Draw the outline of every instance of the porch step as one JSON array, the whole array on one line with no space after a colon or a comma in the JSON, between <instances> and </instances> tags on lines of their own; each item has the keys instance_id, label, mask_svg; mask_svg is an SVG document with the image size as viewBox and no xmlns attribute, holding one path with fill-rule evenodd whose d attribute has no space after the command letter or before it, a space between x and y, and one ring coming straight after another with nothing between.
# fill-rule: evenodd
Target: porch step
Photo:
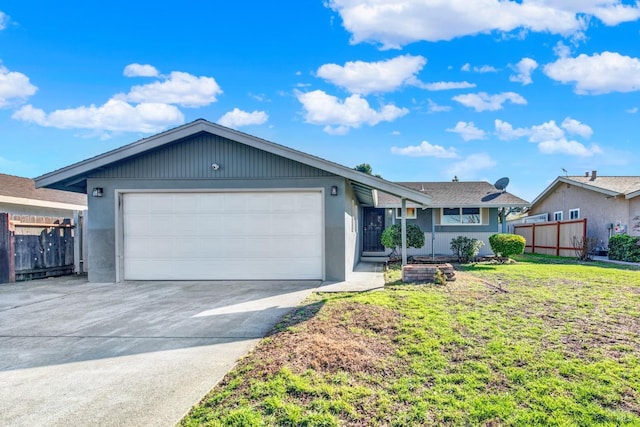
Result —
<instances>
[{"instance_id":1,"label":"porch step","mask_svg":"<svg viewBox=\"0 0 640 427\"><path fill-rule=\"evenodd\" d=\"M388 257L386 256L361 256L360 261L361 262L386 262L388 261Z\"/></svg>"}]
</instances>

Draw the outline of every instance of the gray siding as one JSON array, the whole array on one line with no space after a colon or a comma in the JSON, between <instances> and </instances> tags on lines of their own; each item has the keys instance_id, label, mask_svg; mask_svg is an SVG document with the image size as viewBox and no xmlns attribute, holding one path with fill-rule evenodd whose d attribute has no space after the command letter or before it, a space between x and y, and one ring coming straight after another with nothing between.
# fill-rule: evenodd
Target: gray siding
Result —
<instances>
[{"instance_id":1,"label":"gray siding","mask_svg":"<svg viewBox=\"0 0 640 427\"><path fill-rule=\"evenodd\" d=\"M104 196L100 198L89 197L89 209L92 218L88 223L89 255L89 280L93 282L114 282L116 278L116 264L117 248L116 223L117 213L116 190L187 190L191 191L225 189L271 189L286 188L290 189L323 188L325 196L324 202L325 208L324 216L325 226L325 280L339 281L345 279L345 196L330 196L330 188L334 185L338 186L338 195L344 195L347 188L345 179L341 177L264 179L191 180L187 179L181 180L168 179L164 180L152 179L88 179L88 188L100 187L104 188Z\"/></svg>"},{"instance_id":2,"label":"gray siding","mask_svg":"<svg viewBox=\"0 0 640 427\"><path fill-rule=\"evenodd\" d=\"M118 164L93 174L91 178L193 179L266 178L301 177L314 177L333 176L329 173L249 146L207 133L202 133L137 157L126 160ZM221 166L216 172L211 166L214 162Z\"/></svg>"}]
</instances>

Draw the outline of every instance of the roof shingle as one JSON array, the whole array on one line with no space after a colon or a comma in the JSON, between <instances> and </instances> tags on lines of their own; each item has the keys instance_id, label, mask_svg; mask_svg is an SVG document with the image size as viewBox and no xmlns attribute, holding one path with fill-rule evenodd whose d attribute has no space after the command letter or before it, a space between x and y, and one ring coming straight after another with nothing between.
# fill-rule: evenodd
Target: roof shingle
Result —
<instances>
[{"instance_id":1,"label":"roof shingle","mask_svg":"<svg viewBox=\"0 0 640 427\"><path fill-rule=\"evenodd\" d=\"M5 196L51 202L64 203L85 206L87 205L87 195L81 194L71 192L40 188L36 189L34 180L26 178L3 174L0 174L0 196Z\"/></svg>"}]
</instances>

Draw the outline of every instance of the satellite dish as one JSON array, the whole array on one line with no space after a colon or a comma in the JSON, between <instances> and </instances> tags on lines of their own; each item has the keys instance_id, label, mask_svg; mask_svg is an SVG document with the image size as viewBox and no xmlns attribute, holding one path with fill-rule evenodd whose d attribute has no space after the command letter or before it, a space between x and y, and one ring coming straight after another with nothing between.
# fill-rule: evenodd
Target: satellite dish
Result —
<instances>
[{"instance_id":1,"label":"satellite dish","mask_svg":"<svg viewBox=\"0 0 640 427\"><path fill-rule=\"evenodd\" d=\"M507 177L503 177L496 181L496 182L494 185L495 188L501 191L506 191L506 189L509 183L509 178Z\"/></svg>"}]
</instances>

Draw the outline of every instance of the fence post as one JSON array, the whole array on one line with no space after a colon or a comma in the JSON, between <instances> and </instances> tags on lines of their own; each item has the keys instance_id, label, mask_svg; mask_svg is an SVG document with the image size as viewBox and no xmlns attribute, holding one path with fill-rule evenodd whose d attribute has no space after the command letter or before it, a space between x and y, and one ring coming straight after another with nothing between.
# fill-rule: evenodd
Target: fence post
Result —
<instances>
[{"instance_id":1,"label":"fence post","mask_svg":"<svg viewBox=\"0 0 640 427\"><path fill-rule=\"evenodd\" d=\"M10 221L10 214L6 213L0 213L0 283L11 283L15 282L15 267L14 244L14 233L12 225Z\"/></svg>"}]
</instances>

